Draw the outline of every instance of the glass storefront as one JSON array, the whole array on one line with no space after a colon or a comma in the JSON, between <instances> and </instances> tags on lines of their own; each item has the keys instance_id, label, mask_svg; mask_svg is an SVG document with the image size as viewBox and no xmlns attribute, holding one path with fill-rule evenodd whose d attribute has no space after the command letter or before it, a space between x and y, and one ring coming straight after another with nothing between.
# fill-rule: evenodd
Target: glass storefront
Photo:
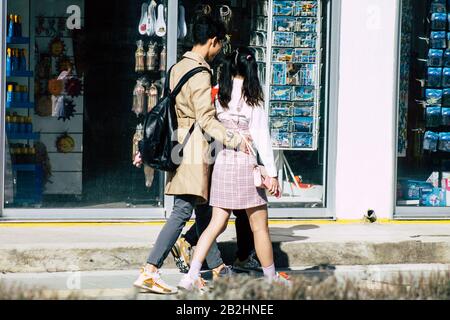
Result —
<instances>
[{"instance_id":1,"label":"glass storefront","mask_svg":"<svg viewBox=\"0 0 450 320\"><path fill-rule=\"evenodd\" d=\"M4 179L5 208L93 208L106 209L138 207L143 208L161 208L165 206L164 197L165 174L148 168L138 169L132 166L131 158L145 115L155 104L161 91L166 69L192 47L191 32L194 17L201 12L208 12L226 21L230 44L224 47L224 53L240 46L251 46L260 64L260 75L265 91L265 106L269 115L273 143L284 194L280 200L271 199L270 206L280 208L318 208L317 217L324 214L318 209L327 207L329 99L329 57L331 0L291 1L270 0L198 1L175 1L7 0L6 40L5 101L4 124L6 136ZM220 63L220 55L212 65L215 71Z\"/></svg>"},{"instance_id":2,"label":"glass storefront","mask_svg":"<svg viewBox=\"0 0 450 320\"><path fill-rule=\"evenodd\" d=\"M134 168L131 163L132 141L138 124L142 122L143 114L133 112L133 93L137 78L145 78L150 84L143 98L150 96L150 87L159 90L161 78L165 69L165 59L159 59L167 38L165 33L148 37L155 53L155 67L136 70L134 60L136 42L139 37L138 27L142 1L118 1L62 0L7 0L7 63L6 78L7 94L5 124L7 141L6 148L12 159L12 166L7 168L7 179L14 179L14 198L6 203L6 207L76 208L83 207L121 208L131 206L163 206L164 175L159 172L147 172ZM159 17L156 7L153 12L163 21L164 10ZM149 41L145 41L145 51L149 50Z\"/></svg>"},{"instance_id":3,"label":"glass storefront","mask_svg":"<svg viewBox=\"0 0 450 320\"><path fill-rule=\"evenodd\" d=\"M195 16L200 12L216 11L226 23L230 37L229 46L225 47L224 53L230 52L239 46L248 46L253 49L260 68L259 76L265 89L265 107L269 115L272 139L278 165L280 181L282 181L283 195L281 199L270 198L271 207L322 208L326 206L325 192L326 188L327 122L327 105L326 60L328 39L327 34L327 23L329 19L329 1L277 1L252 0L244 1L202 1L204 3L181 1L183 15L190 26ZM188 32L186 37L178 37L178 58L191 47L191 40ZM219 55L213 67L217 69L221 57Z\"/></svg>"},{"instance_id":4,"label":"glass storefront","mask_svg":"<svg viewBox=\"0 0 450 320\"><path fill-rule=\"evenodd\" d=\"M397 166L397 216L406 215L426 217L441 216L450 216L450 148L450 3L445 0L402 0L401 5L401 23L399 61L399 84Z\"/></svg>"}]
</instances>

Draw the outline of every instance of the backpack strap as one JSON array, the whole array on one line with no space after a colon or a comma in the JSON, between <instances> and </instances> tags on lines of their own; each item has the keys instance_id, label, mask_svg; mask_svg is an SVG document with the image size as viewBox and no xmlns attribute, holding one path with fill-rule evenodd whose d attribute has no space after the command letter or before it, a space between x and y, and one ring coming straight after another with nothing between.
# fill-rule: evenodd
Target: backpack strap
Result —
<instances>
[{"instance_id":1,"label":"backpack strap","mask_svg":"<svg viewBox=\"0 0 450 320\"><path fill-rule=\"evenodd\" d=\"M164 90L163 94L164 96L168 96L170 93L170 79L171 71L175 65L176 64L172 65L166 74L165 82L163 91Z\"/></svg>"}]
</instances>

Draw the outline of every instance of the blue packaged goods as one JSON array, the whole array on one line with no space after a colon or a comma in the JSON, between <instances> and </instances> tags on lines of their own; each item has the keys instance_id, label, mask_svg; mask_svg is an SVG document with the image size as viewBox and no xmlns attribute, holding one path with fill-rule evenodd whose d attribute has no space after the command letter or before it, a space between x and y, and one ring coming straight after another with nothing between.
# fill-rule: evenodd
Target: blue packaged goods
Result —
<instances>
[{"instance_id":1,"label":"blue packaged goods","mask_svg":"<svg viewBox=\"0 0 450 320\"><path fill-rule=\"evenodd\" d=\"M270 128L279 132L288 132L289 130L289 122L288 118L282 117L272 117L270 120Z\"/></svg>"},{"instance_id":2,"label":"blue packaged goods","mask_svg":"<svg viewBox=\"0 0 450 320\"><path fill-rule=\"evenodd\" d=\"M291 143L290 142L291 138L291 134L287 132L280 132L277 130L272 130L271 132L271 136L272 142L274 147L283 148L287 148L291 147Z\"/></svg>"},{"instance_id":3,"label":"blue packaged goods","mask_svg":"<svg viewBox=\"0 0 450 320\"><path fill-rule=\"evenodd\" d=\"M314 101L314 96L315 92L314 87L294 87L292 100L297 101L309 102Z\"/></svg>"},{"instance_id":4,"label":"blue packaged goods","mask_svg":"<svg viewBox=\"0 0 450 320\"><path fill-rule=\"evenodd\" d=\"M445 206L445 194L443 190L444 189L431 187L432 188L421 188L420 191L420 204L421 206L432 207L440 207Z\"/></svg>"},{"instance_id":5,"label":"blue packaged goods","mask_svg":"<svg viewBox=\"0 0 450 320\"><path fill-rule=\"evenodd\" d=\"M270 116L281 117L286 117L291 115L291 103L285 102L272 102L270 105Z\"/></svg>"},{"instance_id":6,"label":"blue packaged goods","mask_svg":"<svg viewBox=\"0 0 450 320\"><path fill-rule=\"evenodd\" d=\"M443 132L439 133L439 138L438 149L441 151L446 152L450 152L450 132Z\"/></svg>"},{"instance_id":7,"label":"blue packaged goods","mask_svg":"<svg viewBox=\"0 0 450 320\"><path fill-rule=\"evenodd\" d=\"M405 200L419 200L420 198L420 189L423 188L433 188L433 184L422 181L409 179L400 179L399 182L399 198Z\"/></svg>"},{"instance_id":8,"label":"blue packaged goods","mask_svg":"<svg viewBox=\"0 0 450 320\"><path fill-rule=\"evenodd\" d=\"M290 87L276 86L272 86L271 89L271 100L288 101L290 101L291 100L292 88Z\"/></svg>"},{"instance_id":9,"label":"blue packaged goods","mask_svg":"<svg viewBox=\"0 0 450 320\"><path fill-rule=\"evenodd\" d=\"M294 37L294 46L298 48L314 48L316 47L317 35L316 33L296 33Z\"/></svg>"},{"instance_id":10,"label":"blue packaged goods","mask_svg":"<svg viewBox=\"0 0 450 320\"><path fill-rule=\"evenodd\" d=\"M450 49L446 49L444 52L444 56L443 61L444 59L443 63L444 67L450 67Z\"/></svg>"},{"instance_id":11,"label":"blue packaged goods","mask_svg":"<svg viewBox=\"0 0 450 320\"><path fill-rule=\"evenodd\" d=\"M444 68L443 71L442 82L442 86L446 87L450 87L450 68Z\"/></svg>"},{"instance_id":12,"label":"blue packaged goods","mask_svg":"<svg viewBox=\"0 0 450 320\"><path fill-rule=\"evenodd\" d=\"M441 125L441 115L442 111L440 106L430 106L425 109L426 126L429 127L437 127Z\"/></svg>"},{"instance_id":13,"label":"blue packaged goods","mask_svg":"<svg viewBox=\"0 0 450 320\"><path fill-rule=\"evenodd\" d=\"M431 48L440 49L445 49L447 46L447 35L445 31L432 31L431 34L430 40L430 44Z\"/></svg>"},{"instance_id":14,"label":"blue packaged goods","mask_svg":"<svg viewBox=\"0 0 450 320\"><path fill-rule=\"evenodd\" d=\"M297 18L296 21L296 23L294 31L299 32L317 32L317 20L314 18Z\"/></svg>"},{"instance_id":15,"label":"blue packaged goods","mask_svg":"<svg viewBox=\"0 0 450 320\"><path fill-rule=\"evenodd\" d=\"M439 134L435 133L436 132L427 131L424 136L423 149L428 151L435 152L437 151L438 142L439 138Z\"/></svg>"},{"instance_id":16,"label":"blue packaged goods","mask_svg":"<svg viewBox=\"0 0 450 320\"><path fill-rule=\"evenodd\" d=\"M273 6L273 13L276 17L278 15L291 16L295 13L294 12L295 1L274 1Z\"/></svg>"},{"instance_id":17,"label":"blue packaged goods","mask_svg":"<svg viewBox=\"0 0 450 320\"><path fill-rule=\"evenodd\" d=\"M442 98L443 90L439 89L427 89L425 90L426 102L427 104L432 105L441 104L442 102Z\"/></svg>"},{"instance_id":18,"label":"blue packaged goods","mask_svg":"<svg viewBox=\"0 0 450 320\"><path fill-rule=\"evenodd\" d=\"M439 67L443 66L444 60L444 50L440 49L429 49L428 58L428 66L431 67Z\"/></svg>"},{"instance_id":19,"label":"blue packaged goods","mask_svg":"<svg viewBox=\"0 0 450 320\"><path fill-rule=\"evenodd\" d=\"M313 118L311 117L293 117L292 120L290 127L290 131L295 132L312 132L313 126Z\"/></svg>"},{"instance_id":20,"label":"blue packaged goods","mask_svg":"<svg viewBox=\"0 0 450 320\"><path fill-rule=\"evenodd\" d=\"M293 58L293 62L300 63L316 63L316 59L317 55L315 49L307 49L295 48L294 51Z\"/></svg>"},{"instance_id":21,"label":"blue packaged goods","mask_svg":"<svg viewBox=\"0 0 450 320\"><path fill-rule=\"evenodd\" d=\"M286 85L287 72L286 67L286 63L284 62L275 62L273 63L272 64L272 84L277 85Z\"/></svg>"},{"instance_id":22,"label":"blue packaged goods","mask_svg":"<svg viewBox=\"0 0 450 320\"><path fill-rule=\"evenodd\" d=\"M313 146L313 135L310 133L309 133L296 132L292 133L292 147L297 148L312 148Z\"/></svg>"},{"instance_id":23,"label":"blue packaged goods","mask_svg":"<svg viewBox=\"0 0 450 320\"><path fill-rule=\"evenodd\" d=\"M311 117L314 115L313 108L314 107L298 107L294 106L293 108L292 115L298 117Z\"/></svg>"},{"instance_id":24,"label":"blue packaged goods","mask_svg":"<svg viewBox=\"0 0 450 320\"><path fill-rule=\"evenodd\" d=\"M318 10L318 8L317 1L296 1L294 9L294 15L304 17L313 17L317 16Z\"/></svg>"},{"instance_id":25,"label":"blue packaged goods","mask_svg":"<svg viewBox=\"0 0 450 320\"><path fill-rule=\"evenodd\" d=\"M10 14L8 21L9 20L7 36L10 37L14 37L16 34L16 25L14 21L14 15Z\"/></svg>"},{"instance_id":26,"label":"blue packaged goods","mask_svg":"<svg viewBox=\"0 0 450 320\"><path fill-rule=\"evenodd\" d=\"M445 13L432 13L431 18L431 26L432 30L440 30L438 31L446 30L447 24L447 14Z\"/></svg>"},{"instance_id":27,"label":"blue packaged goods","mask_svg":"<svg viewBox=\"0 0 450 320\"><path fill-rule=\"evenodd\" d=\"M282 32L274 31L273 34L273 46L286 47L293 47L294 45L294 32Z\"/></svg>"},{"instance_id":28,"label":"blue packaged goods","mask_svg":"<svg viewBox=\"0 0 450 320\"><path fill-rule=\"evenodd\" d=\"M442 106L449 107L450 107L450 88L444 88L442 94Z\"/></svg>"},{"instance_id":29,"label":"blue packaged goods","mask_svg":"<svg viewBox=\"0 0 450 320\"><path fill-rule=\"evenodd\" d=\"M446 7L445 0L443 1L445 2L439 1L432 1L430 9L431 13L446 13Z\"/></svg>"},{"instance_id":30,"label":"blue packaged goods","mask_svg":"<svg viewBox=\"0 0 450 320\"><path fill-rule=\"evenodd\" d=\"M272 58L274 62L292 62L294 58L294 49L292 48L275 48L272 50L273 52Z\"/></svg>"},{"instance_id":31,"label":"blue packaged goods","mask_svg":"<svg viewBox=\"0 0 450 320\"><path fill-rule=\"evenodd\" d=\"M441 87L442 85L443 76L443 72L442 68L436 68L432 67L434 68L428 68L428 74L427 85L430 87ZM444 68L447 69L449 68Z\"/></svg>"},{"instance_id":32,"label":"blue packaged goods","mask_svg":"<svg viewBox=\"0 0 450 320\"><path fill-rule=\"evenodd\" d=\"M296 31L295 28L297 20L293 17L285 17L275 16L273 19L274 31L278 31L291 32Z\"/></svg>"},{"instance_id":33,"label":"blue packaged goods","mask_svg":"<svg viewBox=\"0 0 450 320\"><path fill-rule=\"evenodd\" d=\"M444 108L446 107L442 108L442 115L441 117L442 125L446 126L450 126L450 108Z\"/></svg>"}]
</instances>

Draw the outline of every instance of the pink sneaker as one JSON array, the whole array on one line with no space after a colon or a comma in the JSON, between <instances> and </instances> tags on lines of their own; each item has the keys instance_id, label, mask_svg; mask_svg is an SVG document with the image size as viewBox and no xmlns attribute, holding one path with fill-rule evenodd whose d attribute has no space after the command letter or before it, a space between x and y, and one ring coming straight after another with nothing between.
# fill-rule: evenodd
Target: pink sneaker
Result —
<instances>
[{"instance_id":1,"label":"pink sneaker","mask_svg":"<svg viewBox=\"0 0 450 320\"><path fill-rule=\"evenodd\" d=\"M185 274L180 281L177 287L180 289L188 291L192 291L196 290L202 293L206 292L208 289L205 280L200 276L195 280L191 278L189 274Z\"/></svg>"},{"instance_id":2,"label":"pink sneaker","mask_svg":"<svg viewBox=\"0 0 450 320\"><path fill-rule=\"evenodd\" d=\"M290 279L289 275L283 272L277 272L275 277L269 282L284 285L290 287L292 286L292 282Z\"/></svg>"}]
</instances>

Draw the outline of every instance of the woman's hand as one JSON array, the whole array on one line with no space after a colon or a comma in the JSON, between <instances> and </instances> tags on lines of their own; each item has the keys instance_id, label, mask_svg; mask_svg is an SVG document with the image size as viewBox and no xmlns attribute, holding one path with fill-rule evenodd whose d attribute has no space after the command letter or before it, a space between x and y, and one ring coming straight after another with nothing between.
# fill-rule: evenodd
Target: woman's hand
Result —
<instances>
[{"instance_id":1,"label":"woman's hand","mask_svg":"<svg viewBox=\"0 0 450 320\"><path fill-rule=\"evenodd\" d=\"M280 189L278 178L271 177L271 185L269 190L268 190L271 195L276 196L279 192L279 187Z\"/></svg>"},{"instance_id":2,"label":"woman's hand","mask_svg":"<svg viewBox=\"0 0 450 320\"><path fill-rule=\"evenodd\" d=\"M138 168L140 168L142 166L143 162L140 152L137 152L134 158L133 165L137 167Z\"/></svg>"}]
</instances>

